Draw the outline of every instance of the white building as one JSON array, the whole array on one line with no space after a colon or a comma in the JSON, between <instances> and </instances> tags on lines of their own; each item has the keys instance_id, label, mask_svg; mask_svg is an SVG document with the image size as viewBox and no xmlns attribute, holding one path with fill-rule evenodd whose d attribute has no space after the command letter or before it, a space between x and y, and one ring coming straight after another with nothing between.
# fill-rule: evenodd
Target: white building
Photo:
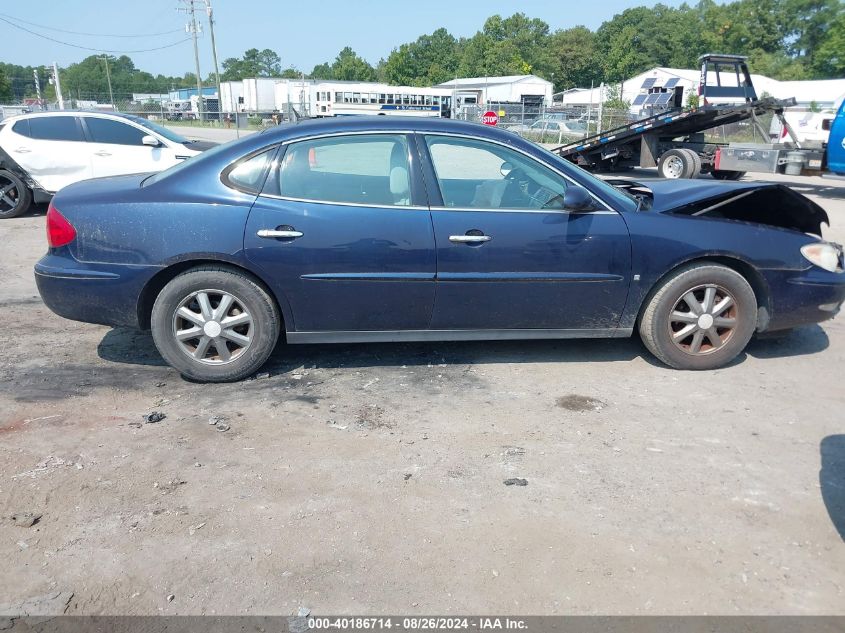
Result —
<instances>
[{"instance_id":1,"label":"white building","mask_svg":"<svg viewBox=\"0 0 845 633\"><path fill-rule=\"evenodd\" d=\"M465 78L452 80L438 84L435 88L445 89L453 91L456 95L460 104L472 104L485 105L490 102L521 103L528 105L543 105L548 106L552 105L553 84L535 75L518 75L514 76Z\"/></svg>"}]
</instances>

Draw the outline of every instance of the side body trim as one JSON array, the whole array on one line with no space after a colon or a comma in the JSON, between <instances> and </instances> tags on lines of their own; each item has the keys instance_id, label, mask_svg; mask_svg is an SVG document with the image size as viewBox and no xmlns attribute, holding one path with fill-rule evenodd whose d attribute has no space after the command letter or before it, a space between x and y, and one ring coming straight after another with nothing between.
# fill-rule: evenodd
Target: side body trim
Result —
<instances>
[{"instance_id":1,"label":"side body trim","mask_svg":"<svg viewBox=\"0 0 845 633\"><path fill-rule=\"evenodd\" d=\"M509 340L592 338L622 338L631 336L633 328L606 328L604 329L532 329L468 330L405 330L383 331L350 331L290 332L286 334L287 342L293 344L332 343L399 342Z\"/></svg>"}]
</instances>

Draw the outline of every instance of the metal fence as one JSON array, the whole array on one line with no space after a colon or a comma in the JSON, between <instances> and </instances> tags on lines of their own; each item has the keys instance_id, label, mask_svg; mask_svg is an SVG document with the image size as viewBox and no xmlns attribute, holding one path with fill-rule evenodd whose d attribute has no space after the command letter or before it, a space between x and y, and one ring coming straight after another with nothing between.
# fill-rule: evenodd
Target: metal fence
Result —
<instances>
[{"instance_id":1,"label":"metal fence","mask_svg":"<svg viewBox=\"0 0 845 633\"><path fill-rule=\"evenodd\" d=\"M95 110L105 112L116 112L134 115L150 120L162 122L171 122L189 126L226 128L259 129L283 122L293 121L310 117L309 104L287 104L281 109L256 112L238 112L228 108L221 108L217 98L206 98L200 107L196 99L171 101L168 94L156 95L144 95L144 99L133 99L131 95L118 95L82 93L64 98L63 109ZM6 116L28 112L58 110L61 106L56 102L9 107Z\"/></svg>"},{"instance_id":2,"label":"metal fence","mask_svg":"<svg viewBox=\"0 0 845 633\"><path fill-rule=\"evenodd\" d=\"M218 99L204 99L202 109L195 100L170 101L168 95L144 95L144 99L133 99L131 95L81 93L65 98L64 109L94 109L106 112L112 111L135 115L155 121L175 124L183 126L258 130L284 122L296 121L311 116L309 103L289 103L277 110L267 110L259 112L234 112L231 107L221 109ZM547 144L565 144L593 134L633 123L639 118L626 108L610 108L606 106L561 106L547 107L542 104L490 102L485 105L465 105L455 110L454 118L479 122L486 111L494 111L499 117L498 127L510 130L532 141ZM768 114L760 118L758 126L751 121L743 121L705 131L703 140L708 143L753 142L769 142L768 134L772 115ZM60 109L56 102L42 105L12 106L0 111L0 116L18 114L25 108L31 111Z\"/></svg>"}]
</instances>

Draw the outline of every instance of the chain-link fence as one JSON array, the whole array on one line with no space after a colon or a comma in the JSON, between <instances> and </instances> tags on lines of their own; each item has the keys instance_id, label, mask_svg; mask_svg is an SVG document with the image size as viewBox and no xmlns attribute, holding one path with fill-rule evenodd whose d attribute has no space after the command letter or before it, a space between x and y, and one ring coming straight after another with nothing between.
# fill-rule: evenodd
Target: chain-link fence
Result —
<instances>
[{"instance_id":1,"label":"chain-link fence","mask_svg":"<svg viewBox=\"0 0 845 633\"><path fill-rule=\"evenodd\" d=\"M183 126L224 128L259 129L285 122L294 121L310 117L310 103L285 103L281 109L246 112L239 103L232 107L222 107L217 97L204 97L201 102L196 96L184 99L172 99L169 94L155 94L137 95L80 93L65 97L63 104L64 109L92 110L128 114L163 123ZM59 102L43 102L29 105L13 106L0 111L0 118L30 112L60 109Z\"/></svg>"}]
</instances>

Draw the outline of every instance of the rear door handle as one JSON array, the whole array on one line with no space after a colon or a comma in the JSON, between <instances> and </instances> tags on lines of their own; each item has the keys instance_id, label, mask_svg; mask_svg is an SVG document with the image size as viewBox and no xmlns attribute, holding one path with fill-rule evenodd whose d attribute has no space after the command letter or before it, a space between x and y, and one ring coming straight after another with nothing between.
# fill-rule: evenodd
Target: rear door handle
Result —
<instances>
[{"instance_id":1,"label":"rear door handle","mask_svg":"<svg viewBox=\"0 0 845 633\"><path fill-rule=\"evenodd\" d=\"M483 235L453 235L449 237L449 241L454 243L473 244L487 242L493 239L491 236Z\"/></svg>"},{"instance_id":2,"label":"rear door handle","mask_svg":"<svg viewBox=\"0 0 845 633\"><path fill-rule=\"evenodd\" d=\"M304 235L302 232L294 230L261 229L257 233L258 236L262 238L278 239L291 238L298 238Z\"/></svg>"},{"instance_id":3,"label":"rear door handle","mask_svg":"<svg viewBox=\"0 0 845 633\"><path fill-rule=\"evenodd\" d=\"M20 147L14 150L17 153L23 154L25 153L29 153L32 151L31 150L25 147Z\"/></svg>"},{"instance_id":4,"label":"rear door handle","mask_svg":"<svg viewBox=\"0 0 845 633\"><path fill-rule=\"evenodd\" d=\"M111 156L112 154L108 152L102 150L95 153L96 156L104 157Z\"/></svg>"}]
</instances>

